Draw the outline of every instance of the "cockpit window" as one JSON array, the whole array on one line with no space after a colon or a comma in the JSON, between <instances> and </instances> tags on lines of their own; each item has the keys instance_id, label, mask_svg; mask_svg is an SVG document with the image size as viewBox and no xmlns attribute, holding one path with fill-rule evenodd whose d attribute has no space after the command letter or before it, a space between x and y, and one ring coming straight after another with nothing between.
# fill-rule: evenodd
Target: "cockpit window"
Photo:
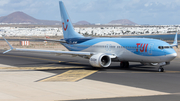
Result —
<instances>
[{"instance_id":1,"label":"cockpit window","mask_svg":"<svg viewBox=\"0 0 180 101\"><path fill-rule=\"evenodd\" d=\"M172 46L158 46L159 49L167 49L172 48Z\"/></svg>"},{"instance_id":2,"label":"cockpit window","mask_svg":"<svg viewBox=\"0 0 180 101\"><path fill-rule=\"evenodd\" d=\"M157 48L162 49L163 49L163 46L160 46Z\"/></svg>"},{"instance_id":3,"label":"cockpit window","mask_svg":"<svg viewBox=\"0 0 180 101\"><path fill-rule=\"evenodd\" d=\"M168 46L164 46L164 48L171 48Z\"/></svg>"}]
</instances>

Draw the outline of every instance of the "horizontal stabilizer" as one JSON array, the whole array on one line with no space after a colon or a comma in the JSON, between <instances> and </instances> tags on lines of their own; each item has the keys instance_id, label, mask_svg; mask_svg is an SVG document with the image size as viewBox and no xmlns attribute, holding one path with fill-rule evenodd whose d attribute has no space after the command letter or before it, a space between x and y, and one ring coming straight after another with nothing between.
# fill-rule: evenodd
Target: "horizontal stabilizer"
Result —
<instances>
[{"instance_id":1,"label":"horizontal stabilizer","mask_svg":"<svg viewBox=\"0 0 180 101\"><path fill-rule=\"evenodd\" d=\"M5 39L3 35L2 36L3 38L8 44L11 49L8 50L2 53L4 54L14 49L10 43Z\"/></svg>"},{"instance_id":2,"label":"horizontal stabilizer","mask_svg":"<svg viewBox=\"0 0 180 101\"><path fill-rule=\"evenodd\" d=\"M36 39L39 41L45 41L56 42L65 43L67 42L63 39L59 40L47 39Z\"/></svg>"}]
</instances>

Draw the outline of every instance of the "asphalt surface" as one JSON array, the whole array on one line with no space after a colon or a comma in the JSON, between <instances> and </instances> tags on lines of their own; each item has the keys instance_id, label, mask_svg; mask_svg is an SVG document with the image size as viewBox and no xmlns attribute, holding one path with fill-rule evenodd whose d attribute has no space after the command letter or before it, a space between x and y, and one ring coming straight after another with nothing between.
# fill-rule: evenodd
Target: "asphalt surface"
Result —
<instances>
[{"instance_id":1,"label":"asphalt surface","mask_svg":"<svg viewBox=\"0 0 180 101\"><path fill-rule=\"evenodd\" d=\"M131 69L125 69L119 68L119 63L112 63L112 64L109 68L103 69L98 69L98 72L95 73L89 76L85 77L85 79L87 79L105 82L116 84L124 85L134 87L152 90L169 93L171 94L167 95L145 96L133 97L125 97L115 98L93 99L88 99L91 101L105 101L103 100L110 101L108 100L117 101L140 101L138 100L145 101L150 101L154 100L161 101L179 101L180 97L180 59L176 58L171 63L171 64L164 67L165 71L166 72L162 73L158 72L158 67L146 66L142 66L141 64L137 63L130 63L130 65ZM57 56L53 54L36 53L22 52L15 52L17 51L10 52L6 54L2 54L3 50L1 50L0 53L0 64L10 65L16 67L50 67L48 66L55 67L71 67L73 68L61 69L49 69L37 70L40 71L53 73L56 75L57 73L57 75L69 70L91 70L95 68L92 68L87 60L78 57L64 56Z\"/></svg>"}]
</instances>

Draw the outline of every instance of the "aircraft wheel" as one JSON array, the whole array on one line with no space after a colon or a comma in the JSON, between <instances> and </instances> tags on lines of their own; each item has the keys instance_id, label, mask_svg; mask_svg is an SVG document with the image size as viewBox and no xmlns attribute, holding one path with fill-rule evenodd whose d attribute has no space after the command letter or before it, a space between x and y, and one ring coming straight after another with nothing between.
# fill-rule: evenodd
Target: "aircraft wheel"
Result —
<instances>
[{"instance_id":1,"label":"aircraft wheel","mask_svg":"<svg viewBox=\"0 0 180 101\"><path fill-rule=\"evenodd\" d=\"M123 68L129 68L129 62L120 62L120 67Z\"/></svg>"},{"instance_id":2,"label":"aircraft wheel","mask_svg":"<svg viewBox=\"0 0 180 101\"><path fill-rule=\"evenodd\" d=\"M164 68L161 67L157 70L160 72L164 72Z\"/></svg>"}]
</instances>

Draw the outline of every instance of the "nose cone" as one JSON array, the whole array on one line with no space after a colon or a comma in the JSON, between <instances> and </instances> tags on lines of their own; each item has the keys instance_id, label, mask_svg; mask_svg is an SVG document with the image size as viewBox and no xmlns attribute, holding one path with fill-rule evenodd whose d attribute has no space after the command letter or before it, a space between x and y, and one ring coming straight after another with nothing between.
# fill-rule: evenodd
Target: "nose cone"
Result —
<instances>
[{"instance_id":1,"label":"nose cone","mask_svg":"<svg viewBox=\"0 0 180 101\"><path fill-rule=\"evenodd\" d=\"M174 59L175 57L176 59L177 54L175 50L173 49L166 49L165 51L164 49L165 55L166 56L161 59L165 61L170 61Z\"/></svg>"},{"instance_id":2,"label":"nose cone","mask_svg":"<svg viewBox=\"0 0 180 101\"><path fill-rule=\"evenodd\" d=\"M167 59L170 61L177 57L177 53L174 53L167 55Z\"/></svg>"},{"instance_id":3,"label":"nose cone","mask_svg":"<svg viewBox=\"0 0 180 101\"><path fill-rule=\"evenodd\" d=\"M175 53L167 55L172 58L175 58L177 55L177 53Z\"/></svg>"}]
</instances>

